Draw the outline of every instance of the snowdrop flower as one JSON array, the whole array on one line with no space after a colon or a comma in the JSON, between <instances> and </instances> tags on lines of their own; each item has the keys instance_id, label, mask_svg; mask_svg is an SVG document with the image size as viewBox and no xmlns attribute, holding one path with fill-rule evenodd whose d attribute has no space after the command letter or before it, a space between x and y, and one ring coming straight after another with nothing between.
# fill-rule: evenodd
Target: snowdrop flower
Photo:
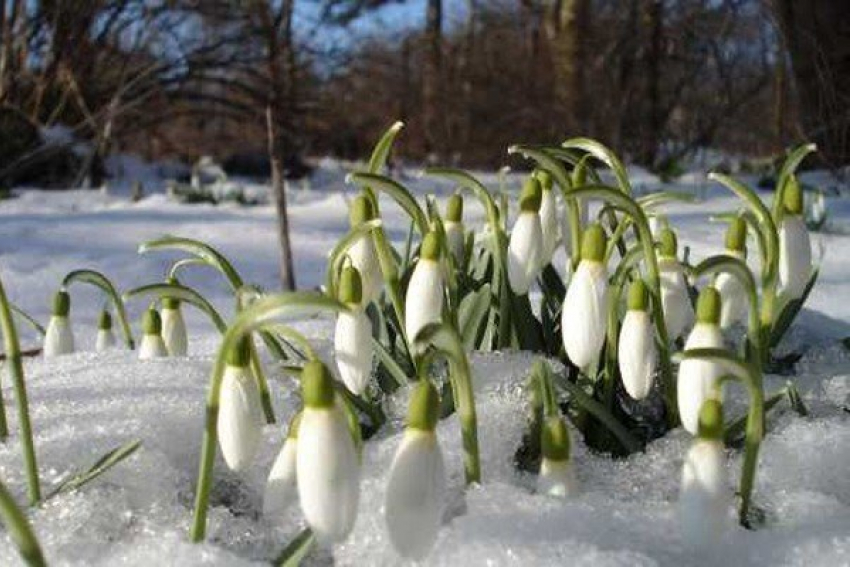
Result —
<instances>
[{"instance_id":1,"label":"snowdrop flower","mask_svg":"<svg viewBox=\"0 0 850 567\"><path fill-rule=\"evenodd\" d=\"M423 559L432 547L439 529L446 489L446 476L442 452L435 430L439 414L439 395L430 380L422 379L412 393L408 415L408 422L400 445L395 454L390 469L385 502L386 522L390 541L399 554L410 559Z\"/></svg>"},{"instance_id":2,"label":"snowdrop flower","mask_svg":"<svg viewBox=\"0 0 850 567\"><path fill-rule=\"evenodd\" d=\"M660 236L660 251L658 263L660 280L662 309L670 340L674 340L681 336L694 323L694 311L691 303L684 271L677 257L677 238L674 232L669 228L662 228Z\"/></svg>"},{"instance_id":3,"label":"snowdrop flower","mask_svg":"<svg viewBox=\"0 0 850 567\"><path fill-rule=\"evenodd\" d=\"M362 292L364 305L376 300L380 294L383 277L373 239L371 234L364 234L353 243L347 253L353 265L360 272L362 283ZM350 223L353 228L376 217L372 202L365 194L361 194L353 201L350 212Z\"/></svg>"},{"instance_id":4,"label":"snowdrop flower","mask_svg":"<svg viewBox=\"0 0 850 567\"><path fill-rule=\"evenodd\" d=\"M803 293L811 275L811 247L809 234L803 216L803 198L802 191L796 180L792 180L785 192L783 201L784 215L779 227L779 278L782 291L786 296L792 299L799 298Z\"/></svg>"},{"instance_id":5,"label":"snowdrop flower","mask_svg":"<svg viewBox=\"0 0 850 567\"><path fill-rule=\"evenodd\" d=\"M321 543L335 543L344 540L353 528L356 518L359 499L360 467L354 441L349 430L345 414L335 397L333 379L329 370L322 362L314 360L306 363L302 372L301 384L304 408L298 431L296 469L298 493L302 510L307 522Z\"/></svg>"},{"instance_id":6,"label":"snowdrop flower","mask_svg":"<svg viewBox=\"0 0 850 567\"><path fill-rule=\"evenodd\" d=\"M541 441L542 457L538 479L538 492L553 496L564 497L576 494L578 490L577 480L574 473L570 456L570 439L566 424L561 416L547 416L541 430Z\"/></svg>"},{"instance_id":7,"label":"snowdrop flower","mask_svg":"<svg viewBox=\"0 0 850 567\"><path fill-rule=\"evenodd\" d=\"M648 305L649 298L646 286L642 280L637 279L630 286L628 298L628 310L624 318L619 336L618 353L620 374L626 391L633 399L640 400L646 397L650 391L657 363L657 353Z\"/></svg>"},{"instance_id":8,"label":"snowdrop flower","mask_svg":"<svg viewBox=\"0 0 850 567\"><path fill-rule=\"evenodd\" d=\"M728 329L738 322L743 320L747 317L748 305L747 292L742 282L735 276L726 272L717 275L714 282L714 286L720 293L722 306L721 310L720 325L723 330ZM742 218L738 217L731 222L726 234L725 246L727 255L746 261L746 244L747 228L745 222Z\"/></svg>"},{"instance_id":9,"label":"snowdrop flower","mask_svg":"<svg viewBox=\"0 0 850 567\"><path fill-rule=\"evenodd\" d=\"M168 356L168 352L162 337L162 322L159 314L155 309L151 308L144 313L143 320L143 335L139 350L139 360L148 360Z\"/></svg>"},{"instance_id":10,"label":"snowdrop flower","mask_svg":"<svg viewBox=\"0 0 850 567\"><path fill-rule=\"evenodd\" d=\"M104 309L101 313L98 324L98 330L96 338L95 350L98 352L103 352L114 348L116 343L116 339L113 331L112 318L108 310Z\"/></svg>"},{"instance_id":11,"label":"snowdrop flower","mask_svg":"<svg viewBox=\"0 0 850 567\"><path fill-rule=\"evenodd\" d=\"M463 211L463 200L460 194L455 193L449 199L447 204L446 219L444 225L447 241L448 248L455 260L455 264L459 267L463 266L465 255L465 231L462 219Z\"/></svg>"},{"instance_id":12,"label":"snowdrop flower","mask_svg":"<svg viewBox=\"0 0 850 567\"><path fill-rule=\"evenodd\" d=\"M541 201L539 212L542 234L543 250L540 265L545 266L551 262L553 256L557 246L559 237L558 204L556 197L556 193L553 189L553 183L549 173L543 170L536 172L536 176L542 188Z\"/></svg>"},{"instance_id":13,"label":"snowdrop flower","mask_svg":"<svg viewBox=\"0 0 850 567\"><path fill-rule=\"evenodd\" d=\"M339 313L336 323L335 334L335 356L340 377L348 390L358 396L364 392L372 372L372 325L362 306L362 286L359 272L352 266L347 266L342 273L339 286L339 301L348 306L351 311Z\"/></svg>"},{"instance_id":14,"label":"snowdrop flower","mask_svg":"<svg viewBox=\"0 0 850 567\"><path fill-rule=\"evenodd\" d=\"M507 265L508 279L511 288L516 295L526 295L533 281L540 269L543 256L543 236L539 211L541 206L542 190L539 181L534 177L530 177L525 184L520 199L520 213L511 232L508 250Z\"/></svg>"},{"instance_id":15,"label":"snowdrop flower","mask_svg":"<svg viewBox=\"0 0 850 567\"><path fill-rule=\"evenodd\" d=\"M678 373L678 408L683 427L692 434L696 435L700 410L706 400L716 399L722 402L722 390L716 382L724 373L722 365L715 361L695 359L688 359L681 362ZM685 350L701 348L724 348L723 340L719 325L721 306L720 294L714 287L707 287L701 291L697 304L697 321L685 344Z\"/></svg>"},{"instance_id":16,"label":"snowdrop flower","mask_svg":"<svg viewBox=\"0 0 850 567\"><path fill-rule=\"evenodd\" d=\"M444 277L443 270L440 264L440 249L439 240L436 233L430 231L425 237L420 248L420 257L409 282L406 295L405 306L405 330L408 341L412 343L420 331L427 325L441 321L444 296Z\"/></svg>"},{"instance_id":17,"label":"snowdrop flower","mask_svg":"<svg viewBox=\"0 0 850 567\"><path fill-rule=\"evenodd\" d=\"M564 345L569 359L579 368L584 369L597 359L605 337L608 296L607 270L603 262L607 239L604 231L599 224L594 223L584 231L581 254L581 260L568 286L562 310L562 332Z\"/></svg>"},{"instance_id":18,"label":"snowdrop flower","mask_svg":"<svg viewBox=\"0 0 850 567\"><path fill-rule=\"evenodd\" d=\"M818 227L822 226L826 219L827 213L825 197L823 190L818 190L815 194L811 206L811 221Z\"/></svg>"},{"instance_id":19,"label":"snowdrop flower","mask_svg":"<svg viewBox=\"0 0 850 567\"><path fill-rule=\"evenodd\" d=\"M180 307L180 301L174 298L164 298L162 301L162 337L169 355L174 356L186 356L188 351L188 342L186 325Z\"/></svg>"},{"instance_id":20,"label":"snowdrop flower","mask_svg":"<svg viewBox=\"0 0 850 567\"><path fill-rule=\"evenodd\" d=\"M297 478L296 461L298 432L302 413L298 412L290 423L288 433L281 450L274 462L266 483L263 504L263 512L266 517L280 516L297 497Z\"/></svg>"},{"instance_id":21,"label":"snowdrop flower","mask_svg":"<svg viewBox=\"0 0 850 567\"><path fill-rule=\"evenodd\" d=\"M66 291L62 290L54 295L52 314L50 318L44 339L43 352L45 358L50 358L75 352L74 338L69 316L70 310L70 296Z\"/></svg>"},{"instance_id":22,"label":"snowdrop flower","mask_svg":"<svg viewBox=\"0 0 850 567\"><path fill-rule=\"evenodd\" d=\"M698 433L685 458L681 478L679 505L680 522L684 543L692 548L705 549L718 542L728 521L728 500L726 486L727 482L723 446L723 425L722 404L716 400L707 400L700 411Z\"/></svg>"},{"instance_id":23,"label":"snowdrop flower","mask_svg":"<svg viewBox=\"0 0 850 567\"><path fill-rule=\"evenodd\" d=\"M251 338L246 338L234 349L229 354L220 389L217 423L218 439L223 458L229 469L238 472L245 470L253 459L258 449L263 427L263 417L259 390L254 376L249 367L250 353L248 342Z\"/></svg>"}]
</instances>

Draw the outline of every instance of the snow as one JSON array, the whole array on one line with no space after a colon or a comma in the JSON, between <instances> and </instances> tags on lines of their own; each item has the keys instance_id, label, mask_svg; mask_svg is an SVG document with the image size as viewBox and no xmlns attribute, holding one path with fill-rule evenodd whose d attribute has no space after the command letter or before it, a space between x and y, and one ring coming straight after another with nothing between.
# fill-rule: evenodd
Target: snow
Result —
<instances>
[{"instance_id":1,"label":"snow","mask_svg":"<svg viewBox=\"0 0 850 567\"><path fill-rule=\"evenodd\" d=\"M534 477L516 472L510 462L523 434L525 394L522 387L534 357L523 353L473 354L484 483L464 493L460 430L454 417L437 427L450 479L445 521L427 565L830 565L850 563L850 454L843 450L850 442L850 354L836 342L850 332L850 266L850 200L829 197L831 232L814 237L824 248L821 277L785 348L806 348L794 380L812 414L804 419L791 412L784 401L770 415L753 502L765 513L766 527L752 532L738 527L730 508L729 527L720 546L700 555L685 548L679 538L676 511L680 466L690 438L680 429L651 444L645 453L618 460L594 454L573 434L573 450L581 494L566 501L533 493ZM72 286L72 316L78 343L86 352L51 360L29 359L25 364L42 481L48 490L72 471L86 467L108 450L138 437L144 445L133 457L79 491L55 497L29 513L50 565L263 565L277 555L304 524L296 505L276 522L260 517L264 481L283 442L287 422L296 407L295 382L266 361L280 425L265 427L257 461L241 476L228 472L218 456L206 544L188 542L208 378L217 341L216 330L197 312L186 306L191 355L187 358L139 362L132 352L116 351L99 355L92 352L102 295L89 285ZM248 281L272 290L278 288L276 227L273 206L182 205L168 201L156 165L123 159L124 171L146 178L147 198L131 204L127 192L70 191L45 193L21 189L16 199L0 202L0 275L12 300L46 323L51 296L67 272L84 266L105 272L122 291L163 278L174 254L136 255L138 243L168 233L203 239L224 253ZM349 165L325 159L308 186L295 185L288 195L298 285L308 289L323 283L326 253L348 226L345 206L355 191L341 182ZM389 545L382 512L388 465L399 442L407 392L388 402L391 424L365 445L360 516L349 540L331 550L313 551L308 562L321 565L395 565L403 563ZM690 175L674 187L707 196L699 205L675 204L664 209L694 259L720 251L724 227L708 221L708 215L738 208L734 198L699 175ZM189 267L181 280L207 295L226 317L232 313L232 298L223 278L205 268ZM0 447L0 477L23 503L25 482L16 426L10 442ZM333 322L326 317L297 322L325 358L330 359ZM391 239L400 244L405 238L408 223L396 205L382 199L383 216ZM453 187L407 174L403 179L419 193L436 192L442 202ZM6 536L0 537L0 565L21 565L15 549ZM729 492L734 492L740 468L740 453L728 452ZM464 219L468 226L484 224L484 212L468 198ZM12 389L2 383L11 425L16 423ZM146 301L129 303L135 331ZM634 171L642 188L656 185L650 173ZM24 349L36 345L37 337L21 325ZM781 389L787 378L767 377L768 393ZM743 392L735 392L739 402L729 405L728 415L741 413ZM481 173L484 183L497 187L497 175ZM515 192L522 178L511 174L508 183ZM114 185L127 188L133 182L125 177Z\"/></svg>"}]
</instances>

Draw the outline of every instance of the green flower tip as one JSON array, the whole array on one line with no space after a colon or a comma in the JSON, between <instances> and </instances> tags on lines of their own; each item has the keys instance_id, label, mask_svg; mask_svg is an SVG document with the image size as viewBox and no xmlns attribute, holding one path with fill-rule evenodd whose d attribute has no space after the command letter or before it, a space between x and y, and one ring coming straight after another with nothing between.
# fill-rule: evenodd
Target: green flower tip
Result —
<instances>
[{"instance_id":1,"label":"green flower tip","mask_svg":"<svg viewBox=\"0 0 850 567\"><path fill-rule=\"evenodd\" d=\"M540 181L535 176L530 176L524 185L520 197L520 209L524 212L532 212L536 213L539 211L542 199L542 189Z\"/></svg>"},{"instance_id":2,"label":"green flower tip","mask_svg":"<svg viewBox=\"0 0 850 567\"><path fill-rule=\"evenodd\" d=\"M407 421L407 426L410 428L431 432L435 429L439 416L440 400L438 392L431 381L427 379L421 379L414 388L409 403Z\"/></svg>"},{"instance_id":3,"label":"green flower tip","mask_svg":"<svg viewBox=\"0 0 850 567\"><path fill-rule=\"evenodd\" d=\"M356 226L364 222L366 222L375 218L375 213L373 205L368 196L364 194L361 194L356 197L352 203L349 215L350 223L352 227Z\"/></svg>"},{"instance_id":4,"label":"green flower tip","mask_svg":"<svg viewBox=\"0 0 850 567\"><path fill-rule=\"evenodd\" d=\"M629 286L628 301L628 309L631 310L646 311L648 307L649 297L648 290L643 280L641 279L637 279Z\"/></svg>"},{"instance_id":5,"label":"green flower tip","mask_svg":"<svg viewBox=\"0 0 850 567\"><path fill-rule=\"evenodd\" d=\"M716 325L719 323L721 308L721 296L716 288L710 286L703 289L698 296L696 312L696 317L698 322Z\"/></svg>"},{"instance_id":6,"label":"green flower tip","mask_svg":"<svg viewBox=\"0 0 850 567\"><path fill-rule=\"evenodd\" d=\"M339 290L339 301L344 304L350 305L351 304L359 305L362 300L362 279L358 270L353 266L345 266L340 277Z\"/></svg>"},{"instance_id":7,"label":"green flower tip","mask_svg":"<svg viewBox=\"0 0 850 567\"><path fill-rule=\"evenodd\" d=\"M567 461L570 457L570 439L568 430L564 421L561 417L555 416L550 416L545 419L541 431L541 438L542 454L544 458L554 461Z\"/></svg>"},{"instance_id":8,"label":"green flower tip","mask_svg":"<svg viewBox=\"0 0 850 567\"><path fill-rule=\"evenodd\" d=\"M299 410L294 416L290 422L289 425L287 436L288 439L297 439L300 425L303 414L303 412Z\"/></svg>"},{"instance_id":9,"label":"green flower tip","mask_svg":"<svg viewBox=\"0 0 850 567\"><path fill-rule=\"evenodd\" d=\"M68 317L70 310L70 297L67 291L61 290L54 294L52 314L58 317Z\"/></svg>"},{"instance_id":10,"label":"green flower tip","mask_svg":"<svg viewBox=\"0 0 850 567\"><path fill-rule=\"evenodd\" d=\"M162 326L160 314L156 309L152 308L145 312L142 320L143 334L148 335L160 335Z\"/></svg>"},{"instance_id":11,"label":"green flower tip","mask_svg":"<svg viewBox=\"0 0 850 567\"><path fill-rule=\"evenodd\" d=\"M463 199L461 195L456 193L449 197L447 205L446 217L447 221L458 223L462 221L463 211Z\"/></svg>"},{"instance_id":12,"label":"green flower tip","mask_svg":"<svg viewBox=\"0 0 850 567\"><path fill-rule=\"evenodd\" d=\"M553 181L551 175L548 171L544 170L536 170L534 174L537 179L541 185L542 191L550 191L553 187Z\"/></svg>"},{"instance_id":13,"label":"green flower tip","mask_svg":"<svg viewBox=\"0 0 850 567\"><path fill-rule=\"evenodd\" d=\"M439 259L440 255L440 244L438 236L434 230L426 234L422 242L420 250L420 259L434 260L435 261Z\"/></svg>"},{"instance_id":14,"label":"green flower tip","mask_svg":"<svg viewBox=\"0 0 850 567\"><path fill-rule=\"evenodd\" d=\"M726 233L725 240L725 245L727 250L738 252L745 252L746 246L747 229L746 224L742 217L736 217L731 221Z\"/></svg>"},{"instance_id":15,"label":"green flower tip","mask_svg":"<svg viewBox=\"0 0 850 567\"><path fill-rule=\"evenodd\" d=\"M179 308L180 304L180 300L176 298L172 297L163 297L162 301L162 305L163 309L170 309L175 310ZM175 278L171 277L166 281L170 285L179 285L179 281Z\"/></svg>"},{"instance_id":16,"label":"green flower tip","mask_svg":"<svg viewBox=\"0 0 850 567\"><path fill-rule=\"evenodd\" d=\"M660 251L660 255L664 257L670 257L674 258L677 256L678 244L678 240L674 231L668 227L662 229L659 237Z\"/></svg>"},{"instance_id":17,"label":"green flower tip","mask_svg":"<svg viewBox=\"0 0 850 567\"><path fill-rule=\"evenodd\" d=\"M803 192L795 176L791 176L783 196L783 204L786 214L798 215L802 214L803 208Z\"/></svg>"},{"instance_id":18,"label":"green flower tip","mask_svg":"<svg viewBox=\"0 0 850 567\"><path fill-rule=\"evenodd\" d=\"M248 366L250 358L250 336L246 336L240 340L238 344L228 353L227 360L227 364L230 366L243 368Z\"/></svg>"},{"instance_id":19,"label":"green flower tip","mask_svg":"<svg viewBox=\"0 0 850 567\"><path fill-rule=\"evenodd\" d=\"M333 406L335 393L334 390L334 381L330 371L325 364L318 360L311 360L304 365L302 373L301 384L302 396L305 406L315 409L327 409Z\"/></svg>"},{"instance_id":20,"label":"green flower tip","mask_svg":"<svg viewBox=\"0 0 850 567\"><path fill-rule=\"evenodd\" d=\"M698 437L702 439L719 440L723 438L724 430L722 405L718 400L712 399L708 399L703 404L700 410L698 425Z\"/></svg>"},{"instance_id":21,"label":"green flower tip","mask_svg":"<svg viewBox=\"0 0 850 567\"><path fill-rule=\"evenodd\" d=\"M101 313L99 318L98 325L98 330L107 330L107 331L112 329L112 319L111 315L108 310L104 309Z\"/></svg>"},{"instance_id":22,"label":"green flower tip","mask_svg":"<svg viewBox=\"0 0 850 567\"><path fill-rule=\"evenodd\" d=\"M582 239L581 260L601 262L605 254L607 243L607 237L603 228L597 223L592 223L585 231Z\"/></svg>"}]
</instances>

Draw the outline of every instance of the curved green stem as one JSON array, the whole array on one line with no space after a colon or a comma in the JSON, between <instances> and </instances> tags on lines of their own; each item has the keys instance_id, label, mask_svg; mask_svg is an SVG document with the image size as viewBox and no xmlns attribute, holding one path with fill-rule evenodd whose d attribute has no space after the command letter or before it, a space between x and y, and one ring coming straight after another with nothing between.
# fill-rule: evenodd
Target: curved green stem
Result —
<instances>
[{"instance_id":1,"label":"curved green stem","mask_svg":"<svg viewBox=\"0 0 850 567\"><path fill-rule=\"evenodd\" d=\"M346 178L346 183L355 183L361 186L379 190L386 193L391 196L410 217L416 225L418 229L423 236L427 233L429 228L426 216L417 202L408 189L407 189L400 183L388 177L374 173L358 172L354 172L349 174Z\"/></svg>"},{"instance_id":2,"label":"curved green stem","mask_svg":"<svg viewBox=\"0 0 850 567\"><path fill-rule=\"evenodd\" d=\"M171 236L167 236L152 240L141 244L138 249L138 254L144 254L151 251L168 250L177 250L189 253L204 263L213 267L224 275L234 292L240 288L244 283L241 277L231 263L220 253L208 244L194 239Z\"/></svg>"},{"instance_id":3,"label":"curved green stem","mask_svg":"<svg viewBox=\"0 0 850 567\"><path fill-rule=\"evenodd\" d=\"M809 143L801 146L797 148L788 155L780 170L778 177L773 200L771 213L774 220L777 224L781 220L782 214L782 206L787 185L793 174L802 161L811 153L815 152L817 148L815 144Z\"/></svg>"},{"instance_id":4,"label":"curved green stem","mask_svg":"<svg viewBox=\"0 0 850 567\"><path fill-rule=\"evenodd\" d=\"M0 329L2 329L7 362L16 397L22 449L30 504L35 505L41 499L41 495L37 464L26 388L19 340L7 297L3 285L0 281ZM4 439L8 435L4 409L2 414L3 418L2 429L0 437Z\"/></svg>"},{"instance_id":5,"label":"curved green stem","mask_svg":"<svg viewBox=\"0 0 850 567\"><path fill-rule=\"evenodd\" d=\"M173 263L167 272L167 279L177 279L179 271L188 266L197 265L210 266L207 262L200 258L194 257L190 257L188 258L183 258Z\"/></svg>"},{"instance_id":6,"label":"curved green stem","mask_svg":"<svg viewBox=\"0 0 850 567\"><path fill-rule=\"evenodd\" d=\"M223 334L226 330L227 326L225 321L217 311L200 293L193 289L182 284L164 283L156 283L139 287L125 292L124 297L127 300L139 296L153 295L160 299L167 298L176 299L193 306L206 314L219 332Z\"/></svg>"},{"instance_id":7,"label":"curved green stem","mask_svg":"<svg viewBox=\"0 0 850 567\"><path fill-rule=\"evenodd\" d=\"M205 537L208 502L211 488L217 441L217 424L221 386L227 359L230 352L250 333L268 327L273 328L276 319L284 315L324 311L345 312L349 309L342 304L322 294L313 292L292 292L264 296L240 312L225 334L216 356L212 372L207 396L205 422L191 535L192 541L199 542Z\"/></svg>"},{"instance_id":8,"label":"curved green stem","mask_svg":"<svg viewBox=\"0 0 850 567\"><path fill-rule=\"evenodd\" d=\"M66 288L73 283L78 281L91 284L101 289L112 301L121 326L127 348L133 350L135 347L134 341L125 308L120 296L112 282L104 275L96 271L87 269L73 271L66 275L62 282L62 286Z\"/></svg>"},{"instance_id":9,"label":"curved green stem","mask_svg":"<svg viewBox=\"0 0 850 567\"><path fill-rule=\"evenodd\" d=\"M18 549L20 555L29 567L47 567L39 543L22 510L19 508L3 483L0 483L0 516L8 534Z\"/></svg>"},{"instance_id":10,"label":"curved green stem","mask_svg":"<svg viewBox=\"0 0 850 567\"><path fill-rule=\"evenodd\" d=\"M593 139L577 137L566 140L561 145L565 148L582 150L593 156L602 162L611 169L616 179L621 192L631 196L632 190L626 169L614 152L602 144Z\"/></svg>"},{"instance_id":11,"label":"curved green stem","mask_svg":"<svg viewBox=\"0 0 850 567\"><path fill-rule=\"evenodd\" d=\"M382 220L378 218L362 223L352 228L334 247L329 254L325 280L326 290L327 294L333 297L337 296L336 284L342 267L343 262L349 249L361 238L365 236L371 235L374 231L382 226Z\"/></svg>"}]
</instances>

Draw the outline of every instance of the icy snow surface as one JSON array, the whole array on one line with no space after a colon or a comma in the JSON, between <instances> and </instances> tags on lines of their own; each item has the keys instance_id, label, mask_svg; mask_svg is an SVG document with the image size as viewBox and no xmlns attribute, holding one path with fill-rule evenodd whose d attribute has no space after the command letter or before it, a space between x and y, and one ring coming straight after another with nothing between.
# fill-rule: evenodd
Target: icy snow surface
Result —
<instances>
[{"instance_id":1,"label":"icy snow surface","mask_svg":"<svg viewBox=\"0 0 850 567\"><path fill-rule=\"evenodd\" d=\"M850 334L850 203L837 197L830 199L832 233L813 238L824 247L821 279L785 348L807 349L795 379L812 414L801 419L782 405L772 412L761 458L754 503L766 513L767 527L751 533L736 526L730 509L730 527L721 546L701 555L683 548L677 531L676 504L681 461L689 440L681 429L650 445L646 453L617 461L590 453L574 434L573 443L581 496L565 501L533 494L534 478L516 473L510 463L524 427L522 384L533 358L520 352L473 355L484 483L464 494L459 429L454 417L438 426L451 483L444 524L427 565L827 565L850 564L850 415L843 408L850 400L850 356L836 340ZM218 457L206 543L194 546L188 540L208 377L218 337L202 316L187 307L191 357L141 363L131 353L118 351L103 355L85 352L51 361L27 360L26 368L40 469L46 490L115 446L138 437L144 445L136 455L78 492L58 496L31 512L31 520L52 566L266 565L303 526L297 506L275 523L260 517L262 486L283 439L285 425L267 426L258 459L244 476L228 473ZM112 195L89 191L51 192L19 191L18 198L0 203L0 274L12 300L46 323L50 297L67 271L84 266L105 272L123 290L161 279L176 254L135 255L139 242L167 233L204 239L227 255L247 280L273 290L278 282L274 208L174 204L165 198L161 184L147 178L148 197L135 205L127 200L126 182ZM332 550L313 551L308 562L321 565L394 565L403 563L389 546L382 511L387 468L398 443L406 396L402 391L388 408L398 418L364 449L361 511L351 539ZM342 185L343 166L326 160L308 189L294 187L289 198L298 284L305 289L322 282L326 253L347 228L345 205L354 191ZM695 259L721 250L723 226L708 222L708 214L738 207L734 199L696 174L675 188L692 191L707 199L698 205L670 205L666 210ZM102 297L94 289L78 283L71 289L77 345L90 352ZM233 303L224 281L210 269L193 267L184 271L184 282L199 289L229 316ZM25 483L16 426L10 442L0 447L0 477L23 503ZM278 418L284 424L295 408L294 381L268 363ZM328 357L332 321L308 318L297 324ZM382 210L391 239L402 242L408 226L398 208L387 200ZM4 535L0 540L0 565L20 565L15 549ZM452 187L407 177L418 192L435 191L443 198ZM468 225L483 223L483 211L470 199L465 210ZM729 452L730 493L735 489L740 463L739 453ZM3 389L12 424L16 423L12 391L4 376ZM657 183L649 174L639 173L634 185L648 191ZM152 174L154 167L125 160L125 170ZM136 332L144 300L129 305ZM36 346L36 337L21 324L24 348ZM770 377L768 392L781 388L785 379ZM509 177L509 186L515 190L521 178ZM495 174L481 177L495 188Z\"/></svg>"}]
</instances>

